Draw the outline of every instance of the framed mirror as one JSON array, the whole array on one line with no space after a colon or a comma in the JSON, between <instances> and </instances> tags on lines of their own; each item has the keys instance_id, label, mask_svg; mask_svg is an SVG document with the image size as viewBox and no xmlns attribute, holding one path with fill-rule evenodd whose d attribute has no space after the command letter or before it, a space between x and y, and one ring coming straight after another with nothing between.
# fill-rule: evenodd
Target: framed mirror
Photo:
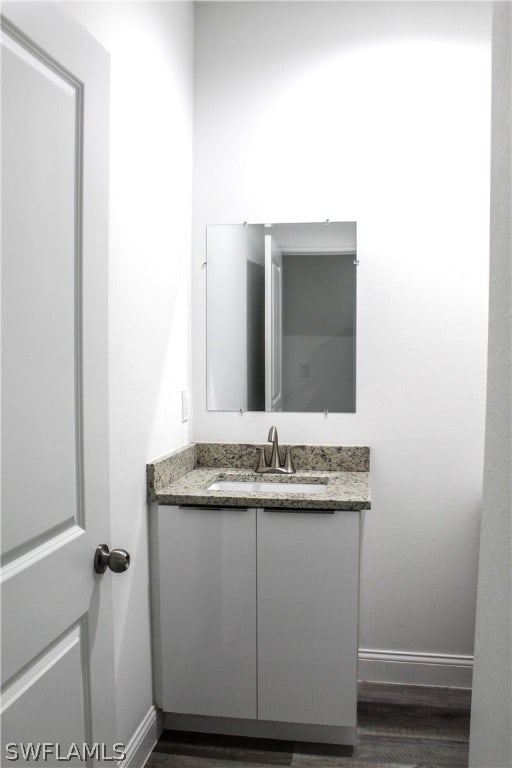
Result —
<instances>
[{"instance_id":1,"label":"framed mirror","mask_svg":"<svg viewBox=\"0 0 512 768\"><path fill-rule=\"evenodd\" d=\"M355 412L356 390L356 326L357 246L355 221L313 223L217 225L207 227L207 409L217 411Z\"/></svg>"}]
</instances>

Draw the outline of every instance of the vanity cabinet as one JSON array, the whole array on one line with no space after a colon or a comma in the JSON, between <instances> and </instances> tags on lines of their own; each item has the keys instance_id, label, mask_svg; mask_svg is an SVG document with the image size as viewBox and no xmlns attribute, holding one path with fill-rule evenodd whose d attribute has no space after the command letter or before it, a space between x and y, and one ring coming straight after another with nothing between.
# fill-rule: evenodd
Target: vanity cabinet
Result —
<instances>
[{"instance_id":1,"label":"vanity cabinet","mask_svg":"<svg viewBox=\"0 0 512 768\"><path fill-rule=\"evenodd\" d=\"M167 727L341 743L355 743L356 709L359 557L359 513L351 511L331 512L300 510L154 506L152 511L153 615L155 644L157 704L168 714Z\"/></svg>"}]
</instances>

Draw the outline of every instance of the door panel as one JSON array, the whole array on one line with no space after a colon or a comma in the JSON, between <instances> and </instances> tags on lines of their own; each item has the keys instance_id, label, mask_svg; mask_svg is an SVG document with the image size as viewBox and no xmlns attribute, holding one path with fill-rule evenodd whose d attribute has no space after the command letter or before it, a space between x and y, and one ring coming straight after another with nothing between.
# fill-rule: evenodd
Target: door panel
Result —
<instances>
[{"instance_id":1,"label":"door panel","mask_svg":"<svg viewBox=\"0 0 512 768\"><path fill-rule=\"evenodd\" d=\"M79 104L82 98L82 86L2 31L2 155L6 194L2 219L5 226L2 305L5 318L2 337L3 371L3 436L5 448L3 466L2 501L5 509L16 509L16 513L3 516L2 549L3 562L30 550L35 542L47 541L54 534L81 522L82 510L78 422L74 415L81 413L78 369L80 346L75 308L75 289L81 290L78 251L80 218L74 213L81 181L77 170L82 166L81 145L76 142L81 133ZM60 472L59 490L55 492L55 466ZM30 467L30 482L26 482L27 467ZM47 450L50 435L53 448ZM20 499L20 486L25 491Z\"/></svg>"},{"instance_id":2,"label":"door panel","mask_svg":"<svg viewBox=\"0 0 512 768\"><path fill-rule=\"evenodd\" d=\"M282 407L282 261L280 256L276 259L276 253L272 252L272 346L272 411L280 411Z\"/></svg>"},{"instance_id":3,"label":"door panel","mask_svg":"<svg viewBox=\"0 0 512 768\"><path fill-rule=\"evenodd\" d=\"M283 267L282 254L272 235L268 234L265 238L265 389L265 411L280 411L282 407L282 286Z\"/></svg>"},{"instance_id":4,"label":"door panel","mask_svg":"<svg viewBox=\"0 0 512 768\"><path fill-rule=\"evenodd\" d=\"M9 734L9 741L18 744L27 744L27 722L31 723L30 741L34 744L45 743L59 744L63 755L68 754L72 741L79 744L90 743L91 738L87 686L87 682L84 678L81 659L84 652L84 625L78 625L68 632L30 665L4 692L2 697L5 710L2 720L2 726ZM58 708L47 705L55 698L56 691L65 706ZM77 760L72 759L65 765L84 765ZM56 762L51 756L44 765Z\"/></svg>"},{"instance_id":5,"label":"door panel","mask_svg":"<svg viewBox=\"0 0 512 768\"><path fill-rule=\"evenodd\" d=\"M2 9L2 326L2 618L2 735L4 742L59 741L63 744L115 740L114 676L111 573L99 577L92 569L96 545L110 541L108 470L107 290L108 222L108 100L109 62L107 53L59 7L44 3L4 3Z\"/></svg>"},{"instance_id":6,"label":"door panel","mask_svg":"<svg viewBox=\"0 0 512 768\"><path fill-rule=\"evenodd\" d=\"M257 522L258 538L258 717L264 720L339 726L356 726L359 541L359 514L352 512L320 513L291 510L284 511L259 509Z\"/></svg>"}]
</instances>

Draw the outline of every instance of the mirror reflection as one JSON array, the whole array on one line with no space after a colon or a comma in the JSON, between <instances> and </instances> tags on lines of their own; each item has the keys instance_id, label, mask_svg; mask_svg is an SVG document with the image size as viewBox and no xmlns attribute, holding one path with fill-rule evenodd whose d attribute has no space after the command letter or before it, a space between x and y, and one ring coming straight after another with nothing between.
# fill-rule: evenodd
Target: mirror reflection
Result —
<instances>
[{"instance_id":1,"label":"mirror reflection","mask_svg":"<svg viewBox=\"0 0 512 768\"><path fill-rule=\"evenodd\" d=\"M355 412L356 330L356 222L327 222L320 223L215 225L207 227L207 406L209 410L236 411Z\"/></svg>"}]
</instances>

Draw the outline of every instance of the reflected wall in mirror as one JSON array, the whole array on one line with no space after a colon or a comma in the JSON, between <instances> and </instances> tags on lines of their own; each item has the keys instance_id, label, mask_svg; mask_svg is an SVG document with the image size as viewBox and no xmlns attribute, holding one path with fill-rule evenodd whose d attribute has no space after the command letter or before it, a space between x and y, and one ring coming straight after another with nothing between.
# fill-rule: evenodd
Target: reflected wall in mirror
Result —
<instances>
[{"instance_id":1,"label":"reflected wall in mirror","mask_svg":"<svg viewBox=\"0 0 512 768\"><path fill-rule=\"evenodd\" d=\"M318 223L215 225L207 228L207 410L233 411L354 412L356 381L356 222L326 222Z\"/></svg>"}]
</instances>

